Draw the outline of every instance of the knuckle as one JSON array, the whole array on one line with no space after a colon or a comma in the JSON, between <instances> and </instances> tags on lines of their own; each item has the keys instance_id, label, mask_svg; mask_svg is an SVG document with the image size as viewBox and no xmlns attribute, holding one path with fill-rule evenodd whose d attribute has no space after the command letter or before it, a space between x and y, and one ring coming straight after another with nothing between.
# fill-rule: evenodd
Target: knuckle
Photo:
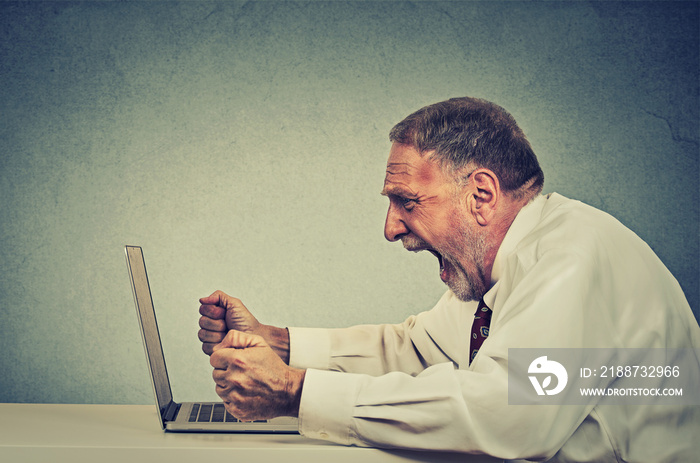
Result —
<instances>
[{"instance_id":1,"label":"knuckle","mask_svg":"<svg viewBox=\"0 0 700 463\"><path fill-rule=\"evenodd\" d=\"M239 379L234 376L227 376L224 380L227 386L227 388L233 391L238 391L242 389L243 385Z\"/></svg>"},{"instance_id":2,"label":"knuckle","mask_svg":"<svg viewBox=\"0 0 700 463\"><path fill-rule=\"evenodd\" d=\"M216 320L205 316L201 316L199 320L199 324L200 328L210 331L225 331L226 328L224 320Z\"/></svg>"},{"instance_id":3,"label":"knuckle","mask_svg":"<svg viewBox=\"0 0 700 463\"><path fill-rule=\"evenodd\" d=\"M203 342L213 342L214 340L212 334L213 334L210 330L200 329L198 332L198 338Z\"/></svg>"},{"instance_id":4,"label":"knuckle","mask_svg":"<svg viewBox=\"0 0 700 463\"><path fill-rule=\"evenodd\" d=\"M215 305L201 305L199 310L199 314L210 319L220 319L224 318L226 312L225 308L220 307Z\"/></svg>"},{"instance_id":5,"label":"knuckle","mask_svg":"<svg viewBox=\"0 0 700 463\"><path fill-rule=\"evenodd\" d=\"M236 356L232 359L230 364L240 370L242 370L246 369L247 365L247 363L245 359L240 356Z\"/></svg>"},{"instance_id":6,"label":"knuckle","mask_svg":"<svg viewBox=\"0 0 700 463\"><path fill-rule=\"evenodd\" d=\"M221 332L202 329L200 329L198 334L200 341L208 343L219 344L224 338L224 333Z\"/></svg>"},{"instance_id":7,"label":"knuckle","mask_svg":"<svg viewBox=\"0 0 700 463\"><path fill-rule=\"evenodd\" d=\"M215 320L211 321L211 327L214 331L223 332L227 331L226 322L223 320Z\"/></svg>"}]
</instances>

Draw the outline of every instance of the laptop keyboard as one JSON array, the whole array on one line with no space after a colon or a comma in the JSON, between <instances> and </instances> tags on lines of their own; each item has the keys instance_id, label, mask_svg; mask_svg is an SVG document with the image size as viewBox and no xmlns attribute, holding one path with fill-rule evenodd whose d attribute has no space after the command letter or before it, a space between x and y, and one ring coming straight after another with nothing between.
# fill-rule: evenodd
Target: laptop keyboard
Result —
<instances>
[{"instance_id":1,"label":"laptop keyboard","mask_svg":"<svg viewBox=\"0 0 700 463\"><path fill-rule=\"evenodd\" d=\"M238 422L238 420L225 410L224 404L198 404L194 403L188 419L189 422L210 422L214 423L233 422ZM263 422L263 423L268 421L266 420L253 421L257 423Z\"/></svg>"}]
</instances>

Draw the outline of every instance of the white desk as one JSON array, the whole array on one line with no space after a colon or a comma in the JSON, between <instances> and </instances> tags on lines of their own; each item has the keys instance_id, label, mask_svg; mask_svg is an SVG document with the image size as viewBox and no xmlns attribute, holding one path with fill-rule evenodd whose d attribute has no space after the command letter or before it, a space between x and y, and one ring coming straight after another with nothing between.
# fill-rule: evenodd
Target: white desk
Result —
<instances>
[{"instance_id":1,"label":"white desk","mask_svg":"<svg viewBox=\"0 0 700 463\"><path fill-rule=\"evenodd\" d=\"M399 451L387 451L344 446L308 439L298 435L252 434L219 434L165 433L159 427L154 406L140 405L57 405L35 404L0 404L0 462L125 462L129 463L166 461L170 463L215 462L234 461L244 463L272 462L276 463L315 462L349 463L444 462L489 463L500 461L488 457L457 454Z\"/></svg>"}]
</instances>

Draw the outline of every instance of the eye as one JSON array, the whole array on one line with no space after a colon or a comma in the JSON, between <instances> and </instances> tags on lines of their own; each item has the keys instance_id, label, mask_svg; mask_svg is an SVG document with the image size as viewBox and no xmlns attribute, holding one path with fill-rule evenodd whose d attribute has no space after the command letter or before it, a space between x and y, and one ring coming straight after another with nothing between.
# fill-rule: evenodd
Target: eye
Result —
<instances>
[{"instance_id":1,"label":"eye","mask_svg":"<svg viewBox=\"0 0 700 463\"><path fill-rule=\"evenodd\" d=\"M417 202L415 199L400 197L398 199L400 203L403 208L409 211L413 209L413 208Z\"/></svg>"}]
</instances>

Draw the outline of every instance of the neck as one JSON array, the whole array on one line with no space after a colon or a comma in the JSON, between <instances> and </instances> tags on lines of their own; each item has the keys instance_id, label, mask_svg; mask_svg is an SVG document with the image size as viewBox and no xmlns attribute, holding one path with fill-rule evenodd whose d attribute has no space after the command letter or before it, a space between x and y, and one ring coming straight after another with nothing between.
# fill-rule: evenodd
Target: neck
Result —
<instances>
[{"instance_id":1,"label":"neck","mask_svg":"<svg viewBox=\"0 0 700 463\"><path fill-rule=\"evenodd\" d=\"M484 282L485 288L490 288L491 284L491 275L496 256L501 245L510 227L521 209L527 204L528 200L511 201L509 198L502 202L497 214L484 231L486 234L486 252L484 258Z\"/></svg>"}]
</instances>

